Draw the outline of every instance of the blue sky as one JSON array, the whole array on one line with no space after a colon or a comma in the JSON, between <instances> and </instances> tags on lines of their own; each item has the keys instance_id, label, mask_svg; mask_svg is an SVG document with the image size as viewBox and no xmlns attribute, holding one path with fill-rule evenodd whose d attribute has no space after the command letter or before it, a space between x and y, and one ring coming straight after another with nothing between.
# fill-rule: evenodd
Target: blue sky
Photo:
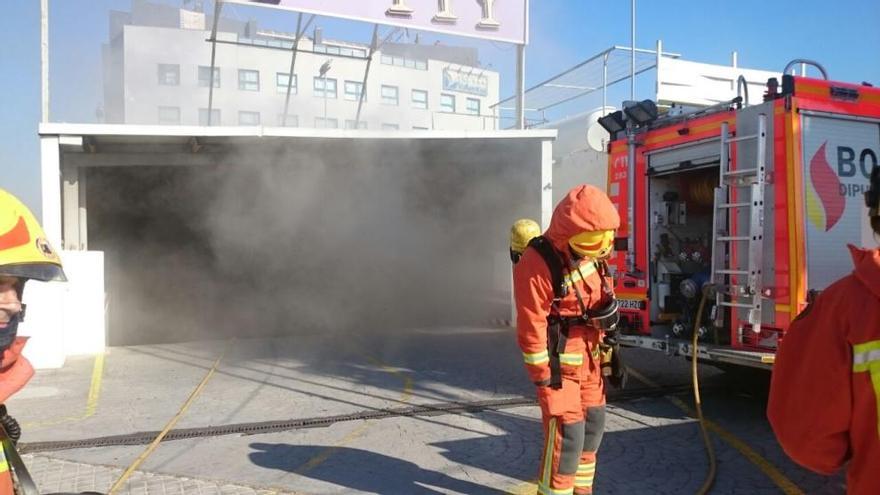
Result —
<instances>
[{"instance_id":1,"label":"blue sky","mask_svg":"<svg viewBox=\"0 0 880 495\"><path fill-rule=\"evenodd\" d=\"M660 38L665 50L681 53L685 59L709 63L728 64L735 49L741 67L779 71L792 58L816 59L826 67L832 79L851 82L868 81L880 86L880 0L850 0L831 2L824 0L740 0L734 3L703 0L638 0L637 5L637 46L651 49ZM40 108L39 39L39 0L26 0L6 2L0 32L0 68L4 77L0 78L0 165L0 186L16 194L38 211L39 207L39 150L37 132ZM107 14L110 9L129 10L129 0L50 0L50 43L51 113L53 121L93 122L101 102L100 44L107 40ZM526 86L542 81L614 44L628 46L630 37L630 1L584 0L531 0L531 43L527 50ZM503 95L512 93L516 51L511 45L431 36L425 36L430 40L438 38L446 43L478 46L482 62L501 72ZM239 6L227 9L227 15L244 19L255 18L271 29L292 31L296 21L292 14ZM367 41L372 27L321 18L326 37ZM640 79L638 89L642 97L650 97L650 75ZM622 87L608 102L617 104L624 92ZM156 0L178 6L178 0ZM595 104L584 102L582 112Z\"/></svg>"}]
</instances>

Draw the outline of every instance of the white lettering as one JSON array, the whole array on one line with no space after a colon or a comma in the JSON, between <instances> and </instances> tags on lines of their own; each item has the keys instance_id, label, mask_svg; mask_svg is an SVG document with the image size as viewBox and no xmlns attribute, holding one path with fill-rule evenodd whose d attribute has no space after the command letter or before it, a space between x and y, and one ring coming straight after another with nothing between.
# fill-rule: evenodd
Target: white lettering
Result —
<instances>
[{"instance_id":1,"label":"white lettering","mask_svg":"<svg viewBox=\"0 0 880 495\"><path fill-rule=\"evenodd\" d=\"M486 29L499 29L500 23L494 18L493 9L495 0L482 0L482 7L483 17L476 27Z\"/></svg>"},{"instance_id":2,"label":"white lettering","mask_svg":"<svg viewBox=\"0 0 880 495\"><path fill-rule=\"evenodd\" d=\"M437 13L433 18L434 21L440 23L447 23L451 24L456 22L457 18L454 13L452 9L452 0L439 0L439 7L440 9Z\"/></svg>"},{"instance_id":3,"label":"white lettering","mask_svg":"<svg viewBox=\"0 0 880 495\"><path fill-rule=\"evenodd\" d=\"M393 0L393 4L386 11L386 15L395 16L403 16L408 17L412 15L413 9L406 5L405 0Z\"/></svg>"}]
</instances>

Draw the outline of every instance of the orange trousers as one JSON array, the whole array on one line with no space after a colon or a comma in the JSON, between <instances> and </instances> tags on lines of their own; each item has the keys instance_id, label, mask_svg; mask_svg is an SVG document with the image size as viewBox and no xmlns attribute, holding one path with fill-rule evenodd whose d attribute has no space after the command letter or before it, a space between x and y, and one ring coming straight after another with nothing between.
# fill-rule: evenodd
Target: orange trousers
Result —
<instances>
[{"instance_id":1,"label":"orange trousers","mask_svg":"<svg viewBox=\"0 0 880 495\"><path fill-rule=\"evenodd\" d=\"M597 353L587 351L579 376L563 376L561 389L555 389L545 386L539 386L537 391L539 404L541 408L544 431L544 446L538 480L538 495L582 495L591 494L596 470L597 451L602 439L605 423L605 390Z\"/></svg>"}]
</instances>

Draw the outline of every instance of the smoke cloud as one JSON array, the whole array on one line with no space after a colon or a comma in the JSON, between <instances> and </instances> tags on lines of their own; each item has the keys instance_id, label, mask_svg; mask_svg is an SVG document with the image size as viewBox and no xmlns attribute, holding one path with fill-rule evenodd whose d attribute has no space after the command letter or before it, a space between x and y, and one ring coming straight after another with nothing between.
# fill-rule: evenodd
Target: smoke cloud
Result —
<instances>
[{"instance_id":1,"label":"smoke cloud","mask_svg":"<svg viewBox=\"0 0 880 495\"><path fill-rule=\"evenodd\" d=\"M428 326L486 325L490 319L509 316L509 263L506 259L508 226L519 216L538 216L538 143L447 140L267 140L234 148L205 145L217 158L217 166L179 167L136 167L93 169L89 176L90 248L106 251L111 344L153 343L211 338L286 335L328 331L376 333Z\"/></svg>"}]
</instances>

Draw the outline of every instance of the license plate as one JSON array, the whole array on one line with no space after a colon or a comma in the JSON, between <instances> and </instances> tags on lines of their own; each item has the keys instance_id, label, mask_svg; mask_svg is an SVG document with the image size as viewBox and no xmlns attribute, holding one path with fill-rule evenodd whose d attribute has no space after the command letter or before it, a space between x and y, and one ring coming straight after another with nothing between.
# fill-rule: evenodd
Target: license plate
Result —
<instances>
[{"instance_id":1,"label":"license plate","mask_svg":"<svg viewBox=\"0 0 880 495\"><path fill-rule=\"evenodd\" d=\"M620 309L629 310L643 310L645 307L645 300L618 299L618 304Z\"/></svg>"}]
</instances>

